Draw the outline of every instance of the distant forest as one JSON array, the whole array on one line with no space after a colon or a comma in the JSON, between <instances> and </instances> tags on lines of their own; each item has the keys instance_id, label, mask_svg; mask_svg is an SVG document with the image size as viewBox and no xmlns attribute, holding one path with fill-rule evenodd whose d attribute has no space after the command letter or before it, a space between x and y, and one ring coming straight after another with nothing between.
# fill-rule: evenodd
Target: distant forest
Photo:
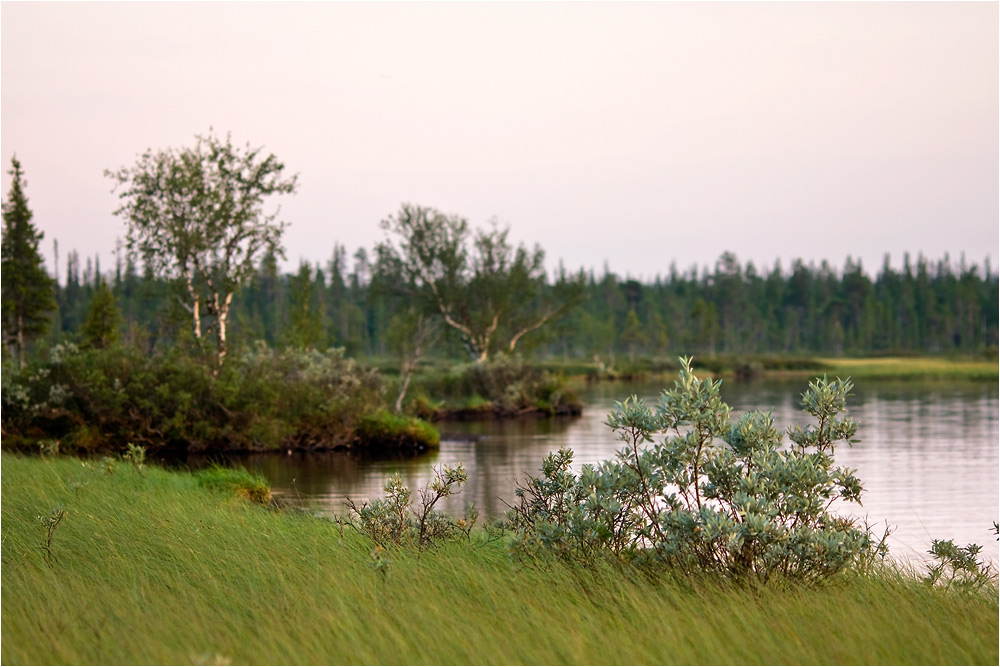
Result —
<instances>
[{"instance_id":1,"label":"distant forest","mask_svg":"<svg viewBox=\"0 0 1000 667\"><path fill-rule=\"evenodd\" d=\"M647 282L622 277L610 271L586 273L582 300L565 317L525 338L524 348L541 357L597 358L600 362L680 354L709 355L821 354L825 355L933 353L996 354L998 341L998 275L990 268L944 258L934 261L906 256L901 269L890 267L888 256L873 280L858 262L848 259L842 269L796 261L786 269L777 264L764 271L725 252L711 269L669 270L668 274ZM379 286L370 254L362 248L351 255L338 244L326 265L301 264L297 273L280 274L276 256L265 257L251 283L233 299L231 334L237 347L261 340L273 346L344 347L350 356L389 357L387 329L400 301ZM87 259L84 267L76 251L67 256L64 275L56 275L58 312L49 337L52 342L78 336L92 298L104 279L115 296L122 316L122 341L150 348L168 346L187 335L190 318L175 297L176 286L145 274L124 257L110 272L102 273L98 260ZM446 337L439 351L456 358L465 356L459 342Z\"/></svg>"}]
</instances>

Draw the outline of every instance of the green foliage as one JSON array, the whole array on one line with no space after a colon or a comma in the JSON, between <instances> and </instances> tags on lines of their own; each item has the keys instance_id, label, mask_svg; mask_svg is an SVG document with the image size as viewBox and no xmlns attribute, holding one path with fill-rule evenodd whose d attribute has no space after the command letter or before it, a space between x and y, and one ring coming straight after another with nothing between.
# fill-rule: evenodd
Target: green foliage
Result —
<instances>
[{"instance_id":1,"label":"green foliage","mask_svg":"<svg viewBox=\"0 0 1000 667\"><path fill-rule=\"evenodd\" d=\"M228 318L233 296L254 275L257 260L266 253L281 254L280 239L286 224L277 221L277 213L264 213L264 199L276 195L295 193L296 177L283 178L284 165L273 155L262 155L262 148L234 147L229 136L223 141L210 132L209 136L197 136L195 147L145 152L134 166L104 173L115 182L122 205L114 212L128 224L126 239L130 256L141 257L150 273L179 283L187 297L185 305L191 315L193 335L202 338L202 310L213 318L219 365L226 355Z\"/></svg>"},{"instance_id":2,"label":"green foliage","mask_svg":"<svg viewBox=\"0 0 1000 667\"><path fill-rule=\"evenodd\" d=\"M377 544L370 554L372 567L381 578L383 586L388 579L390 572L391 560L388 556L385 548Z\"/></svg>"},{"instance_id":3,"label":"green foliage","mask_svg":"<svg viewBox=\"0 0 1000 667\"><path fill-rule=\"evenodd\" d=\"M421 359L440 338L440 328L436 319L411 306L395 315L390 319L386 332L386 341L391 351L399 356L400 362L400 373L399 388L394 406L396 413L402 412L404 400L412 377Z\"/></svg>"},{"instance_id":4,"label":"green foliage","mask_svg":"<svg viewBox=\"0 0 1000 667\"><path fill-rule=\"evenodd\" d=\"M995 585L997 578L997 570L988 561L983 562L978 559L982 548L979 544L969 544L964 547L957 546L953 540L942 540L934 539L931 548L928 552L935 559L924 579L928 586L938 585L948 589L952 587L969 590L978 590L990 585Z\"/></svg>"},{"instance_id":5,"label":"green foliage","mask_svg":"<svg viewBox=\"0 0 1000 667\"><path fill-rule=\"evenodd\" d=\"M386 480L382 487L386 497L363 502L360 506L348 497L347 504L351 520L346 522L371 539L380 547L387 548L392 546L415 545L421 550L436 543L461 536L468 537L479 514L471 504L465 518L455 519L433 508L439 501L457 494L468 478L464 467L460 464L454 468L448 466L434 467L434 477L426 487L418 490L419 502L414 506L411 491L403 483L398 473Z\"/></svg>"},{"instance_id":6,"label":"green foliage","mask_svg":"<svg viewBox=\"0 0 1000 667\"><path fill-rule=\"evenodd\" d=\"M261 344L241 355L234 367L225 374L227 394L236 400L246 420L245 427L260 443L275 442L275 433L282 435L278 443L283 447L349 447L363 444L356 438L355 427L359 420L383 407L382 382L376 373L362 368L356 361L346 358L342 348L332 348L325 351L272 350Z\"/></svg>"},{"instance_id":7,"label":"green foliage","mask_svg":"<svg viewBox=\"0 0 1000 667\"><path fill-rule=\"evenodd\" d=\"M543 568L527 567L510 558L504 541L486 542L478 529L466 540L447 540L428 550L390 548L387 585L378 585L370 538L347 530L341 540L329 520L298 512L276 512L205 488L189 473L150 467L145 475L104 476L99 469L67 457L49 461L2 454L2 591L2 664L564 664L997 664L1000 621L995 588L966 592L923 585L917 577L889 569L808 588L796 585L736 586L715 577L651 578L638 570L602 563L589 567L554 562ZM64 504L69 511L52 544L59 565L49 567L40 545L38 510ZM69 490L76 481L90 482L83 491Z\"/></svg>"},{"instance_id":8,"label":"green foliage","mask_svg":"<svg viewBox=\"0 0 1000 667\"><path fill-rule=\"evenodd\" d=\"M67 344L54 346L47 359L33 362L22 373L3 373L2 411L5 445L45 438L60 440L66 449L80 451L117 450L130 442L150 449L183 448L188 450L341 447L360 445L354 427L361 418L384 407L380 377L343 357L343 350L275 351L262 346L246 351L216 375L198 359L176 351L150 355L133 346L116 345L105 349L83 349Z\"/></svg>"},{"instance_id":9,"label":"green foliage","mask_svg":"<svg viewBox=\"0 0 1000 667\"><path fill-rule=\"evenodd\" d=\"M40 454L43 459L49 456L58 456L60 448L60 443L58 440L50 439L39 440L38 445Z\"/></svg>"},{"instance_id":10,"label":"green foliage","mask_svg":"<svg viewBox=\"0 0 1000 667\"><path fill-rule=\"evenodd\" d=\"M114 458L110 456L103 456L100 461L103 470L106 476L110 476L114 474L116 470L116 462Z\"/></svg>"},{"instance_id":11,"label":"green foliage","mask_svg":"<svg viewBox=\"0 0 1000 667\"><path fill-rule=\"evenodd\" d=\"M394 414L382 410L373 414L362 417L356 425L357 438L367 448L375 450L403 450L424 451L430 448L437 448L440 443L440 435L434 426L418 418Z\"/></svg>"},{"instance_id":12,"label":"green foliage","mask_svg":"<svg viewBox=\"0 0 1000 667\"><path fill-rule=\"evenodd\" d=\"M1000 284L993 266L921 257L901 269L887 265L870 274L849 258L840 270L825 264L816 267L796 260L790 267L775 266L763 271L724 255L714 270L675 271L644 282L625 279L606 269L603 274L576 275L562 271L541 285L543 299L557 300L562 293L579 299L579 305L518 340L516 351L546 360L598 360L606 370L628 375L672 359L670 349L698 352L700 366L716 372L753 374L755 361L765 370L782 370L786 359L794 366L810 355L975 355L996 365ZM300 344L297 317L321 321L326 342L346 349L350 356L383 356L392 351L388 334L393 318L413 308L443 326L441 313L377 259L373 266L364 247L352 255L337 243L330 262L312 274L309 312L298 311L304 286L302 271L280 274L275 256L264 253L245 287L233 296L231 307L233 341L265 340L269 345ZM126 261L112 287L126 321L151 334L159 346L174 345L179 327L190 329L191 315L178 304L176 283ZM78 254L70 250L65 263L65 285L58 290L60 333L77 335L96 285L96 266L83 268ZM465 356L458 329L444 325L445 335L434 353L452 357ZM509 346L503 314L494 337L495 351ZM640 337L625 336L631 311L635 311ZM615 363L632 352L636 356L631 368ZM841 376L864 377L850 370ZM814 366L798 370L826 371Z\"/></svg>"},{"instance_id":13,"label":"green foliage","mask_svg":"<svg viewBox=\"0 0 1000 667\"><path fill-rule=\"evenodd\" d=\"M541 478L531 478L515 492L519 502L507 514L516 534L515 547L524 553L552 552L571 560L591 561L602 556L630 562L663 564L681 572L708 572L762 580L776 576L804 580L823 579L859 563L873 546L868 531L828 511L833 502L860 502L862 486L851 470L833 466L836 442L852 442L858 425L844 415L851 381L821 379L811 383L802 400L803 410L817 422L805 428L794 426L787 431L791 444L785 447L769 413L749 412L730 422L730 408L719 397L721 381L699 380L691 370L690 359L681 359L682 369L673 389L665 390L655 412L634 397L617 404L607 423L626 444L614 460L583 466L579 476L571 471L572 452L564 449L544 459Z\"/></svg>"},{"instance_id":14,"label":"green foliage","mask_svg":"<svg viewBox=\"0 0 1000 667\"><path fill-rule=\"evenodd\" d=\"M291 346L304 349L322 348L325 339L324 324L323 300L317 292L312 269L308 263L300 262L298 273L289 277L290 318L288 331L285 338Z\"/></svg>"},{"instance_id":15,"label":"green foliage","mask_svg":"<svg viewBox=\"0 0 1000 667\"><path fill-rule=\"evenodd\" d=\"M54 293L55 283L47 273L38 246L44 235L34 226L24 189L25 184L20 163L14 156L10 173L12 180L10 190L2 206L3 227L0 248L0 281L2 285L2 326L4 343L16 348L19 365L23 368L26 360L25 351L29 343L47 332L51 324L50 313L56 309Z\"/></svg>"},{"instance_id":16,"label":"green foliage","mask_svg":"<svg viewBox=\"0 0 1000 667\"><path fill-rule=\"evenodd\" d=\"M404 204L397 215L389 217L381 223L387 238L377 246L379 284L389 291L407 297L427 315L440 316L459 336L463 345L473 360L483 362L497 350L512 354L521 338L563 315L578 301L583 285L582 277L562 274L551 288L547 286L544 265L544 251L538 246L530 250L522 244L515 249L508 239L509 229L500 229L494 222L489 229L472 231L465 219L429 208Z\"/></svg>"},{"instance_id":17,"label":"green foliage","mask_svg":"<svg viewBox=\"0 0 1000 667\"><path fill-rule=\"evenodd\" d=\"M101 280L100 287L94 294L91 300L86 319L80 329L85 345L98 348L106 348L117 343L120 337L121 315L116 303L116 299L105 281Z\"/></svg>"},{"instance_id":18,"label":"green foliage","mask_svg":"<svg viewBox=\"0 0 1000 667\"><path fill-rule=\"evenodd\" d=\"M637 348L648 339L642 330L640 321L634 308L628 311L625 321L624 327L619 337L628 349L630 362L634 362Z\"/></svg>"},{"instance_id":19,"label":"green foliage","mask_svg":"<svg viewBox=\"0 0 1000 667\"><path fill-rule=\"evenodd\" d=\"M200 485L244 498L252 502L264 505L270 504L273 499L269 484L266 479L260 473L253 473L243 468L229 468L216 464L209 467L195 472L194 476Z\"/></svg>"},{"instance_id":20,"label":"green foliage","mask_svg":"<svg viewBox=\"0 0 1000 667\"><path fill-rule=\"evenodd\" d=\"M146 455L146 448L131 443L127 443L125 452L122 456L123 460L131 464L133 468L136 472L141 473L145 467Z\"/></svg>"},{"instance_id":21,"label":"green foliage","mask_svg":"<svg viewBox=\"0 0 1000 667\"><path fill-rule=\"evenodd\" d=\"M418 395L429 396L446 400L443 406L424 405L422 414L432 418L435 413L453 411L479 412L500 415L513 415L532 412L548 414L579 414L581 408L578 398L562 376L524 362L521 358L500 356L481 363L472 363L454 367L448 372L426 374L415 378L414 387Z\"/></svg>"}]
</instances>

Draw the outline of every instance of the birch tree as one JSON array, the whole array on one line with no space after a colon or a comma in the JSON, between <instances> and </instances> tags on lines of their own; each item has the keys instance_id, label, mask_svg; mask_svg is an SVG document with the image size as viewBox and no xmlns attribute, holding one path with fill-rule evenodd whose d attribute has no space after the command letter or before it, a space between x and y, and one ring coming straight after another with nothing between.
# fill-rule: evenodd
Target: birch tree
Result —
<instances>
[{"instance_id":1,"label":"birch tree","mask_svg":"<svg viewBox=\"0 0 1000 667\"><path fill-rule=\"evenodd\" d=\"M399 213L381 222L387 238L377 246L377 270L386 282L394 285L428 313L439 315L456 332L473 360L483 362L497 349L512 354L522 338L563 315L582 296L583 276L567 276L564 271L555 285L548 286L544 268L544 252L537 244L532 250L522 244L515 248L509 240L509 230L494 223L487 229L471 230L465 219L429 208L404 204Z\"/></svg>"},{"instance_id":2,"label":"birch tree","mask_svg":"<svg viewBox=\"0 0 1000 667\"><path fill-rule=\"evenodd\" d=\"M262 148L234 147L229 135L223 140L211 134L196 137L195 147L144 152L133 166L105 172L113 180L122 205L114 213L125 220L127 249L132 256L139 255L155 275L181 283L184 297L177 297L191 316L192 333L198 341L214 329L218 366L223 363L227 350L227 324L233 296L253 275L257 261L268 252L283 255L280 239L287 224L278 220L279 208L265 213L265 200L271 196L295 192L297 176L285 177L283 164L272 154L264 154Z\"/></svg>"}]
</instances>

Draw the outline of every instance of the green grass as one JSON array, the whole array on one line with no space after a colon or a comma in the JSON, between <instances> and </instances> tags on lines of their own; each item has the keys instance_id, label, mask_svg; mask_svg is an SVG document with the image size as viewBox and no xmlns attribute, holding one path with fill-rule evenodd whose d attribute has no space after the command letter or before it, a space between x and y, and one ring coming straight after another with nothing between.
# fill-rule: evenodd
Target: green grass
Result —
<instances>
[{"instance_id":1,"label":"green grass","mask_svg":"<svg viewBox=\"0 0 1000 667\"><path fill-rule=\"evenodd\" d=\"M195 479L203 486L239 496L260 504L267 504L273 500L267 481L262 475L248 471L242 468L228 468L219 464L213 464L208 467L194 473Z\"/></svg>"},{"instance_id":2,"label":"green grass","mask_svg":"<svg viewBox=\"0 0 1000 667\"><path fill-rule=\"evenodd\" d=\"M844 377L849 376L855 379L940 379L997 380L1000 376L1000 366L997 361L951 359L938 357L879 357L877 358L825 358L820 360L831 368L826 373L832 377L839 376Z\"/></svg>"},{"instance_id":3,"label":"green grass","mask_svg":"<svg viewBox=\"0 0 1000 667\"><path fill-rule=\"evenodd\" d=\"M359 438L370 448L379 451L403 449L419 451L440 447L440 434L433 425L415 417L394 414L384 410L380 410L359 420L356 427Z\"/></svg>"},{"instance_id":4,"label":"green grass","mask_svg":"<svg viewBox=\"0 0 1000 667\"><path fill-rule=\"evenodd\" d=\"M2 660L4 664L170 663L337 664L350 663L485 664L810 663L998 663L998 608L995 590L979 596L928 589L911 576L890 572L871 577L843 579L815 590L786 585L754 590L706 582L653 581L609 567L532 566L512 560L501 543L453 543L418 556L413 551L392 551L386 580L371 565L371 545L348 529L343 538L333 522L300 513L276 511L199 482L195 476L148 467L142 475L123 465L112 475L74 459L38 459L2 455ZM37 518L61 504L68 512L52 538L52 562L40 547L45 535Z\"/></svg>"}]
</instances>

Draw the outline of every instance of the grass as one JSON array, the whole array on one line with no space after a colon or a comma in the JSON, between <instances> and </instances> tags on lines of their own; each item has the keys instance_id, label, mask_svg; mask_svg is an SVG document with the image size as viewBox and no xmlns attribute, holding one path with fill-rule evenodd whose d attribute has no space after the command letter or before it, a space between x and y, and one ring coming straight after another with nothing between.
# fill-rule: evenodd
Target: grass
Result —
<instances>
[{"instance_id":1,"label":"grass","mask_svg":"<svg viewBox=\"0 0 1000 667\"><path fill-rule=\"evenodd\" d=\"M217 464L213 464L208 467L194 473L195 479L203 486L239 496L253 502L266 505L273 500L267 481L262 475L248 471L242 468L230 468Z\"/></svg>"},{"instance_id":2,"label":"grass","mask_svg":"<svg viewBox=\"0 0 1000 667\"><path fill-rule=\"evenodd\" d=\"M997 361L952 359L939 357L879 357L877 358L826 358L819 360L829 366L828 375L845 377L850 376L855 379L935 379L997 380L1000 376L1000 366Z\"/></svg>"},{"instance_id":3,"label":"grass","mask_svg":"<svg viewBox=\"0 0 1000 667\"><path fill-rule=\"evenodd\" d=\"M435 427L429 423L414 417L393 414L383 410L359 419L356 429L359 437L368 447L381 451L402 449L406 450L423 451L430 448L437 448L440 444L440 435Z\"/></svg>"},{"instance_id":4,"label":"grass","mask_svg":"<svg viewBox=\"0 0 1000 667\"><path fill-rule=\"evenodd\" d=\"M372 567L371 544L349 530L342 536L334 523L308 514L274 511L190 475L149 467L141 474L121 465L111 476L98 465L65 458L35 459L5 454L2 458L2 663L284 664L405 663L421 664L874 663L998 663L998 606L995 590L980 596L929 589L912 576L889 571L876 576L846 578L814 590L785 585L754 590L706 582L650 580L609 567L532 566L512 560L500 542L452 543L422 554L392 550L386 579ZM37 519L59 505L67 512L53 534L50 561L41 547L46 531Z\"/></svg>"},{"instance_id":5,"label":"grass","mask_svg":"<svg viewBox=\"0 0 1000 667\"><path fill-rule=\"evenodd\" d=\"M1000 363L995 359L918 356L862 357L745 356L718 355L714 357L694 355L694 364L699 371L717 376L808 377L826 374L831 377L851 377L855 379L897 379L902 380L943 379L981 381L995 381L1000 379ZM576 375L593 379L620 377L673 377L676 373L676 359L640 359L634 363L618 362L615 373L601 375L596 365L583 362L565 364L565 368L574 370ZM555 362L549 362L547 367L556 368Z\"/></svg>"}]
</instances>

